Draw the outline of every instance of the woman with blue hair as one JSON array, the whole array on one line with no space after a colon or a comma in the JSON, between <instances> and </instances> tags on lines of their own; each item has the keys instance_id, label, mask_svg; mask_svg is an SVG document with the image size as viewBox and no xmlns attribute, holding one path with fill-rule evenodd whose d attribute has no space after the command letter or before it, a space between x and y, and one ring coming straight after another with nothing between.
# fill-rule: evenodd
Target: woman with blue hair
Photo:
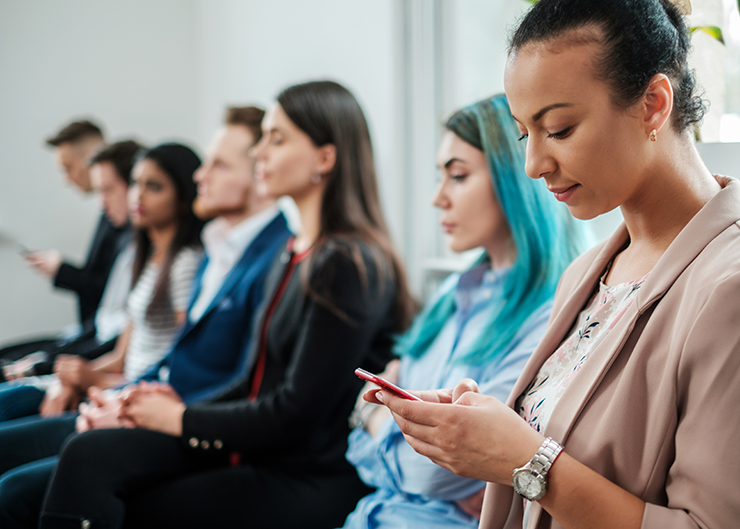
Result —
<instances>
[{"instance_id":1,"label":"woman with blue hair","mask_svg":"<svg viewBox=\"0 0 740 529\"><path fill-rule=\"evenodd\" d=\"M436 161L443 175L432 203L442 210L441 223L451 249L457 252L483 247L484 253L467 272L451 275L417 318L410 330L400 337L395 349L401 360L390 363L384 376L399 382L401 386L422 389L450 388L463 377L478 380L482 392L504 400L545 330L559 276L583 247L584 237L565 208L555 201L542 182L530 180L524 172L524 149L504 95L498 95L469 106L455 113L447 122ZM347 458L354 464L364 482L378 490L362 499L346 521L344 528L413 527L477 527L484 482L457 476L413 451L387 409L359 399L351 420L355 427L350 436Z\"/></svg>"}]
</instances>

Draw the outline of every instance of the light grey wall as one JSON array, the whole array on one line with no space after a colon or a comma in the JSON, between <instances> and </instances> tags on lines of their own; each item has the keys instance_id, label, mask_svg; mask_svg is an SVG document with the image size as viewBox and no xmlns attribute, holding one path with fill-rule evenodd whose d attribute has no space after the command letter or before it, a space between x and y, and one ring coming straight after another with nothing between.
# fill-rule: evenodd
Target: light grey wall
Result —
<instances>
[{"instance_id":1,"label":"light grey wall","mask_svg":"<svg viewBox=\"0 0 740 529\"><path fill-rule=\"evenodd\" d=\"M740 178L740 143L698 143L696 146L704 162L712 173L725 175Z\"/></svg>"},{"instance_id":2,"label":"light grey wall","mask_svg":"<svg viewBox=\"0 0 740 529\"><path fill-rule=\"evenodd\" d=\"M72 295L52 290L45 279L25 267L9 240L17 240L32 248L58 248L75 260L83 257L99 210L96 197L83 195L65 184L42 140L72 118L92 116L103 122L110 139L120 139L134 134L146 143L166 138L198 138L196 47L193 38L196 23L194 2L187 0L128 0L124 2L102 2L95 0L35 0L5 0L0 3L0 209L0 344L16 337L57 330L76 318Z\"/></svg>"},{"instance_id":3,"label":"light grey wall","mask_svg":"<svg viewBox=\"0 0 740 529\"><path fill-rule=\"evenodd\" d=\"M0 343L44 331L55 331L76 318L71 295L52 290L45 280L24 266L10 240L17 240L33 248L57 247L75 259L84 256L98 210L95 197L84 197L64 184L42 139L73 117L94 116L103 122L112 140L135 134L146 142L176 138L204 147L220 121L226 104L269 103L281 88L298 81L321 78L335 79L353 90L365 110L374 139L384 204L393 227L403 222L403 202L395 190L403 177L397 117L400 111L398 95L399 2L392 0L353 1L337 0L273 0L129 0L120 3L91 0L39 1L5 0L0 4L0 181Z\"/></svg>"},{"instance_id":4,"label":"light grey wall","mask_svg":"<svg viewBox=\"0 0 740 529\"><path fill-rule=\"evenodd\" d=\"M394 0L351 1L341 0L316 0L309 2L290 0L273 0L269 2L234 0L199 0L197 9L198 29L199 96L202 102L200 119L201 129L209 134L218 125L225 104L244 103L270 104L281 89L293 83L319 79L336 80L352 90L362 106L369 123L374 145L383 203L392 226L402 222L403 206L394 190L403 175L399 162L399 83L397 51L400 47L398 31L398 8L401 2Z\"/></svg>"}]
</instances>

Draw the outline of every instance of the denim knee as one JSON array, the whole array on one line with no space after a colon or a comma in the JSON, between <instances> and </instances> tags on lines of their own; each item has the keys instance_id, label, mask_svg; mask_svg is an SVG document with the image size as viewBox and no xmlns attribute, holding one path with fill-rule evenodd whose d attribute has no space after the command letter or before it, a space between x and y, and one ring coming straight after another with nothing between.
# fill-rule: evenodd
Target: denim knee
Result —
<instances>
[{"instance_id":1,"label":"denim knee","mask_svg":"<svg viewBox=\"0 0 740 529\"><path fill-rule=\"evenodd\" d=\"M12 386L11 383L4 383L2 389L0 389L0 422L33 415L38 413L40 405L43 400L45 393L34 386L24 385Z\"/></svg>"}]
</instances>

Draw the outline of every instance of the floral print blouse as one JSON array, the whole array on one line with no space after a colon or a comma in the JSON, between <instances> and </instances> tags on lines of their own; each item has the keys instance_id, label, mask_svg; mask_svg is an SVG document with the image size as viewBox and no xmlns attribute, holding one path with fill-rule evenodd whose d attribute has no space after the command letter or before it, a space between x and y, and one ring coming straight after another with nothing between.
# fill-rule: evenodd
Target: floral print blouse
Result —
<instances>
[{"instance_id":1,"label":"floral print blouse","mask_svg":"<svg viewBox=\"0 0 740 529\"><path fill-rule=\"evenodd\" d=\"M589 357L616 324L634 300L634 294L644 282L648 274L638 279L609 287L600 281L599 290L588 305L580 314L570 335L541 367L539 373L517 400L516 410L536 431L543 433L555 407L563 394Z\"/></svg>"}]
</instances>

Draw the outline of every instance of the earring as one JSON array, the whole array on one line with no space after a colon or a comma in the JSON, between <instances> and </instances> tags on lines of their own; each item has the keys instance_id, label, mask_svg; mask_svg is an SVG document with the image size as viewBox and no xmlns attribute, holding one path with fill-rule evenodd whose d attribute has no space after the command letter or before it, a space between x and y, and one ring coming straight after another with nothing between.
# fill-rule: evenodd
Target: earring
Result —
<instances>
[{"instance_id":1,"label":"earring","mask_svg":"<svg viewBox=\"0 0 740 529\"><path fill-rule=\"evenodd\" d=\"M655 142L657 139L657 131L654 129L650 132L649 137L650 141Z\"/></svg>"},{"instance_id":2,"label":"earring","mask_svg":"<svg viewBox=\"0 0 740 529\"><path fill-rule=\"evenodd\" d=\"M323 177L321 173L319 172L317 172L313 174L311 178L311 182L314 184L320 184L322 180Z\"/></svg>"}]
</instances>

